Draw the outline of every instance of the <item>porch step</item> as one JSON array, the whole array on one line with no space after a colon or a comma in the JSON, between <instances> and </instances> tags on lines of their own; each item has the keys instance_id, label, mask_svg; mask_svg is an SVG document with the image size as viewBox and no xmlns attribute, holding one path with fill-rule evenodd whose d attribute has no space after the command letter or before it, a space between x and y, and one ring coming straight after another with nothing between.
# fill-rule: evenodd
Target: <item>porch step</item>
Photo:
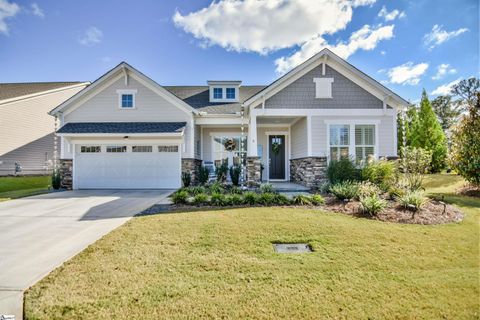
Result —
<instances>
[{"instance_id":1,"label":"porch step","mask_svg":"<svg viewBox=\"0 0 480 320\"><path fill-rule=\"evenodd\" d=\"M309 192L310 190L309 188L299 184L291 182L270 182L274 187L276 191L284 193L289 192L299 192L297 193Z\"/></svg>"}]
</instances>

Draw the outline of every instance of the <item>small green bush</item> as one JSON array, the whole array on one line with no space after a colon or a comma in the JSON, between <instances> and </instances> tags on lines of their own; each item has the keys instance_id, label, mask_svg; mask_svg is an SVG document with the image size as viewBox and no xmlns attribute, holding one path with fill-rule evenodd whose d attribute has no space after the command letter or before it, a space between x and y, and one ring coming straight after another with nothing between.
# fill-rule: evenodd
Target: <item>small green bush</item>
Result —
<instances>
[{"instance_id":1,"label":"small green bush","mask_svg":"<svg viewBox=\"0 0 480 320\"><path fill-rule=\"evenodd\" d=\"M237 194L232 194L228 196L227 197L227 202L232 205L239 205L243 203L243 199L241 195Z\"/></svg>"},{"instance_id":2,"label":"small green bush","mask_svg":"<svg viewBox=\"0 0 480 320\"><path fill-rule=\"evenodd\" d=\"M421 148L417 148L408 146L400 148L400 153L401 157L398 161L398 166L400 171L403 172L422 174L429 172L430 164L432 160L432 152L428 150Z\"/></svg>"},{"instance_id":3,"label":"small green bush","mask_svg":"<svg viewBox=\"0 0 480 320\"><path fill-rule=\"evenodd\" d=\"M427 199L424 195L423 191L419 190L415 190L417 191L411 191L406 193L402 196L398 198L398 202L405 208L410 210L413 209L414 211L418 211L427 201Z\"/></svg>"},{"instance_id":4,"label":"small green bush","mask_svg":"<svg viewBox=\"0 0 480 320\"><path fill-rule=\"evenodd\" d=\"M243 196L243 202L246 204L251 205L255 205L257 202L257 197L258 197L256 193L252 192L245 192Z\"/></svg>"},{"instance_id":5,"label":"small green bush","mask_svg":"<svg viewBox=\"0 0 480 320\"><path fill-rule=\"evenodd\" d=\"M234 186L238 186L241 172L241 167L239 166L231 166L229 170L230 176L232 183Z\"/></svg>"},{"instance_id":6,"label":"small green bush","mask_svg":"<svg viewBox=\"0 0 480 320\"><path fill-rule=\"evenodd\" d=\"M375 196L371 196L365 197L360 199L361 205L364 212L369 214L373 216L375 216L387 207L387 202L379 197L378 195L373 195Z\"/></svg>"},{"instance_id":7,"label":"small green bush","mask_svg":"<svg viewBox=\"0 0 480 320\"><path fill-rule=\"evenodd\" d=\"M210 202L213 206L223 206L227 203L225 195L224 195L220 193L212 193L211 197Z\"/></svg>"},{"instance_id":8,"label":"small green bush","mask_svg":"<svg viewBox=\"0 0 480 320\"><path fill-rule=\"evenodd\" d=\"M358 184L358 196L359 198L371 196L378 195L382 193L381 189L376 185L369 181L364 181Z\"/></svg>"},{"instance_id":9,"label":"small green bush","mask_svg":"<svg viewBox=\"0 0 480 320\"><path fill-rule=\"evenodd\" d=\"M222 183L226 181L228 170L228 164L225 162L218 166L216 167L215 171L217 179L218 182Z\"/></svg>"},{"instance_id":10,"label":"small green bush","mask_svg":"<svg viewBox=\"0 0 480 320\"><path fill-rule=\"evenodd\" d=\"M233 194L241 195L243 193L241 189L239 187L235 186L234 186L230 189L230 193Z\"/></svg>"},{"instance_id":11,"label":"small green bush","mask_svg":"<svg viewBox=\"0 0 480 320\"><path fill-rule=\"evenodd\" d=\"M301 195L294 196L292 202L293 204L298 205L312 205L311 199L310 196L306 195L305 195L299 194Z\"/></svg>"},{"instance_id":12,"label":"small green bush","mask_svg":"<svg viewBox=\"0 0 480 320\"><path fill-rule=\"evenodd\" d=\"M324 194L328 193L331 186L332 185L328 182L323 182L319 184L318 184L317 188L320 193Z\"/></svg>"},{"instance_id":13,"label":"small green bush","mask_svg":"<svg viewBox=\"0 0 480 320\"><path fill-rule=\"evenodd\" d=\"M346 181L356 181L360 179L360 170L356 168L354 162L347 158L336 161L337 160L331 160L327 168L327 176L331 184L334 184Z\"/></svg>"},{"instance_id":14,"label":"small green bush","mask_svg":"<svg viewBox=\"0 0 480 320\"><path fill-rule=\"evenodd\" d=\"M200 194L196 194L193 199L193 203L196 205L200 205L207 204L209 199L207 194L203 193L198 193Z\"/></svg>"},{"instance_id":15,"label":"small green bush","mask_svg":"<svg viewBox=\"0 0 480 320\"><path fill-rule=\"evenodd\" d=\"M191 174L188 172L182 172L181 179L182 177L182 182L184 187L189 187L191 184Z\"/></svg>"},{"instance_id":16,"label":"small green bush","mask_svg":"<svg viewBox=\"0 0 480 320\"><path fill-rule=\"evenodd\" d=\"M264 183L260 185L260 193L275 193L275 189L272 184L268 183Z\"/></svg>"},{"instance_id":17,"label":"small green bush","mask_svg":"<svg viewBox=\"0 0 480 320\"><path fill-rule=\"evenodd\" d=\"M204 185L208 182L209 176L209 170L207 167L201 166L198 171L198 175L199 183L200 185Z\"/></svg>"},{"instance_id":18,"label":"small green bush","mask_svg":"<svg viewBox=\"0 0 480 320\"><path fill-rule=\"evenodd\" d=\"M186 204L189 196L188 192L185 190L179 190L172 195L172 200L174 204Z\"/></svg>"},{"instance_id":19,"label":"small green bush","mask_svg":"<svg viewBox=\"0 0 480 320\"><path fill-rule=\"evenodd\" d=\"M199 194L206 193L206 188L205 188L201 186L195 186L184 189L189 193L189 194L195 196Z\"/></svg>"},{"instance_id":20,"label":"small green bush","mask_svg":"<svg viewBox=\"0 0 480 320\"><path fill-rule=\"evenodd\" d=\"M368 161L365 167L361 171L362 179L370 182L377 185L383 190L388 190L389 186L394 182L395 176L395 164L393 161L381 160Z\"/></svg>"},{"instance_id":21,"label":"small green bush","mask_svg":"<svg viewBox=\"0 0 480 320\"><path fill-rule=\"evenodd\" d=\"M314 205L316 206L321 205L325 203L325 199L320 195L319 194L315 194L310 196L310 202Z\"/></svg>"},{"instance_id":22,"label":"small green bush","mask_svg":"<svg viewBox=\"0 0 480 320\"><path fill-rule=\"evenodd\" d=\"M276 195L275 193L274 204L279 205L288 205L292 202L291 201L287 196L283 194L277 193Z\"/></svg>"},{"instance_id":23,"label":"small green bush","mask_svg":"<svg viewBox=\"0 0 480 320\"><path fill-rule=\"evenodd\" d=\"M57 169L55 169L52 174L51 178L52 188L56 190L60 189L61 185L61 175L59 170Z\"/></svg>"},{"instance_id":24,"label":"small green bush","mask_svg":"<svg viewBox=\"0 0 480 320\"><path fill-rule=\"evenodd\" d=\"M209 190L211 194L218 193L223 193L224 189L222 185L218 182L214 182L209 186Z\"/></svg>"},{"instance_id":25,"label":"small green bush","mask_svg":"<svg viewBox=\"0 0 480 320\"><path fill-rule=\"evenodd\" d=\"M276 194L272 193L262 193L258 196L257 201L258 203L262 205L266 205L266 206L275 204Z\"/></svg>"},{"instance_id":26,"label":"small green bush","mask_svg":"<svg viewBox=\"0 0 480 320\"><path fill-rule=\"evenodd\" d=\"M350 181L343 181L345 182L338 183L331 186L330 191L333 194L339 199L342 200L347 200L360 197L359 196L359 188L358 183Z\"/></svg>"}]
</instances>

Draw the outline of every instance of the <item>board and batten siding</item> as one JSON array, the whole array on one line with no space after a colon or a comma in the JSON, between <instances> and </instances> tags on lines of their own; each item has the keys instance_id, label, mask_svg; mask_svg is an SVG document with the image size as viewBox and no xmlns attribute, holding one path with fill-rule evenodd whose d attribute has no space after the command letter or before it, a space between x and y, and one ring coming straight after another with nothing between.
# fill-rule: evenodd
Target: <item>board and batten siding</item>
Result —
<instances>
[{"instance_id":1,"label":"board and batten siding","mask_svg":"<svg viewBox=\"0 0 480 320\"><path fill-rule=\"evenodd\" d=\"M306 157L308 154L308 141L307 137L308 133L307 126L307 118L303 117L291 126L291 159L294 159Z\"/></svg>"},{"instance_id":2,"label":"board and batten siding","mask_svg":"<svg viewBox=\"0 0 480 320\"><path fill-rule=\"evenodd\" d=\"M265 108L296 109L315 109L319 108L324 109L383 109L383 102L332 68L327 63L325 75L323 77L321 66L315 68L280 91L265 101ZM332 98L315 98L315 87L314 78L333 78L332 89Z\"/></svg>"},{"instance_id":3,"label":"board and batten siding","mask_svg":"<svg viewBox=\"0 0 480 320\"><path fill-rule=\"evenodd\" d=\"M378 140L378 146L379 150L374 152L379 156L395 156L397 153L395 134L396 134L395 130L394 121L396 121L395 117L391 115L387 115L383 116L359 116L351 117L343 116L345 117L333 116L312 116L312 156L329 156L328 146L329 142L327 141L328 133L327 134L328 126L327 122L332 120L340 122L343 118L347 124L348 121L354 121L360 125L364 120L366 124L372 121L379 121L378 126L378 132L376 137ZM295 145L297 141L293 140L294 144Z\"/></svg>"},{"instance_id":4,"label":"board and batten siding","mask_svg":"<svg viewBox=\"0 0 480 320\"><path fill-rule=\"evenodd\" d=\"M187 122L184 134L184 141L185 147L182 151L182 158L193 158L193 153L191 140L192 124L192 119L193 115L186 112L168 101L141 83L132 76L129 77L128 85L125 85L125 78L121 77L103 90L84 102L80 106L65 114L64 119L64 123L73 122L181 122L183 121ZM135 97L135 109L119 109L119 95L116 90L137 90ZM65 157L71 157L70 152L65 152Z\"/></svg>"}]
</instances>

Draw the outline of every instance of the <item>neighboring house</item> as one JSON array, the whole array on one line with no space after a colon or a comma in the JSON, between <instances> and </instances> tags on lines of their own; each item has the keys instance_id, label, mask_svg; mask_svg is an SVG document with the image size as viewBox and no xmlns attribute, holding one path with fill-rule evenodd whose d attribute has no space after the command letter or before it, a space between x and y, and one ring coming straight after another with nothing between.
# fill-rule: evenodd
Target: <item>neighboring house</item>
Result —
<instances>
[{"instance_id":1,"label":"neighboring house","mask_svg":"<svg viewBox=\"0 0 480 320\"><path fill-rule=\"evenodd\" d=\"M44 82L42 83L0 83L0 175L6 175L15 174L15 163L22 167L21 174L45 174L50 170L53 156L55 121L47 112L86 87L90 83L80 82Z\"/></svg>"},{"instance_id":2,"label":"neighboring house","mask_svg":"<svg viewBox=\"0 0 480 320\"><path fill-rule=\"evenodd\" d=\"M62 137L61 160L65 187L82 188L176 188L181 186L181 172L190 172L195 180L195 172L201 164L217 165L226 161L229 166L244 163L248 184L258 184L261 180L294 181L310 187L325 177L325 171L328 160L351 157L363 162L370 155L377 157L397 157L397 110L408 105L406 101L325 48L313 57L267 86L242 86L240 81L208 81L208 86L161 86L129 65L123 62L86 88L50 112L60 118L61 126L57 134Z\"/></svg>"}]
</instances>

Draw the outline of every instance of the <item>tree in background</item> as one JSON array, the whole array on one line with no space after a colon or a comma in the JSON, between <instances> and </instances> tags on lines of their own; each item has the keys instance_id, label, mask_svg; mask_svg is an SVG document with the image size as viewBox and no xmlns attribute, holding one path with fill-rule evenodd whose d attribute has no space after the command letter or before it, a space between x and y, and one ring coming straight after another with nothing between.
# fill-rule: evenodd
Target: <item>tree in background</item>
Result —
<instances>
[{"instance_id":1,"label":"tree in background","mask_svg":"<svg viewBox=\"0 0 480 320\"><path fill-rule=\"evenodd\" d=\"M407 139L411 143L408 145L418 148L422 148L432 152L432 160L430 166L430 172L438 172L445 168L447 152L446 137L434 112L425 90L423 90L420 104L420 108L417 115L413 117L413 121L410 124L411 129L408 133Z\"/></svg>"},{"instance_id":2,"label":"tree in background","mask_svg":"<svg viewBox=\"0 0 480 320\"><path fill-rule=\"evenodd\" d=\"M431 104L433 109L439 120L441 126L445 133L447 134L448 129L455 123L458 121L458 117L460 116L461 112L458 107L457 104L453 103L451 96L445 95L447 96L439 96L433 100L432 100Z\"/></svg>"},{"instance_id":3,"label":"tree in background","mask_svg":"<svg viewBox=\"0 0 480 320\"><path fill-rule=\"evenodd\" d=\"M415 105L411 104L407 108L405 115L405 121L402 114L397 115L397 145L399 152L399 156L403 158L404 136L406 141L405 143L406 147L411 145L412 137L412 130L418 126L418 113L417 109ZM405 129L405 135L403 134Z\"/></svg>"},{"instance_id":4,"label":"tree in background","mask_svg":"<svg viewBox=\"0 0 480 320\"><path fill-rule=\"evenodd\" d=\"M452 95L458 99L456 101L459 105L460 111L470 111L471 108L478 108L478 93L480 90L480 79L471 77L473 78L464 79L452 87L451 92Z\"/></svg>"}]
</instances>

